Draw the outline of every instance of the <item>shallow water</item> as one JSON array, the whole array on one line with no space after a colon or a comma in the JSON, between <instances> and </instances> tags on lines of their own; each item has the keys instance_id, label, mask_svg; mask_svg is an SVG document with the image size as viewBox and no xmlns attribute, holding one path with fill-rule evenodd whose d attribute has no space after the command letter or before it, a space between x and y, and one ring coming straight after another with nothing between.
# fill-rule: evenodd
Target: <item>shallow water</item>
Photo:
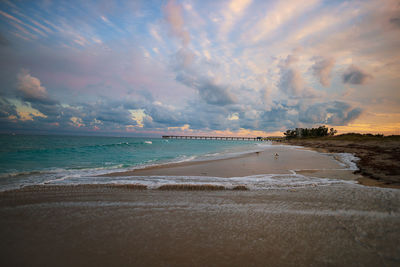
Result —
<instances>
[{"instance_id":1,"label":"shallow water","mask_svg":"<svg viewBox=\"0 0 400 267\"><path fill-rule=\"evenodd\" d=\"M137 184L144 185L153 190L164 185L206 185L222 186L229 189L242 185L251 190L257 190L278 188L285 189L290 188L324 186L339 184L355 184L357 176L353 174L353 163L349 154L326 154L291 146L272 145L263 147L263 151L226 159L179 163L136 170L120 173L114 173L103 176L69 176L46 182L50 184L66 185L71 184Z\"/></svg>"},{"instance_id":2,"label":"shallow water","mask_svg":"<svg viewBox=\"0 0 400 267\"><path fill-rule=\"evenodd\" d=\"M4 176L14 173L41 171L49 171L59 169L102 169L125 168L154 163L182 161L193 159L201 156L214 157L222 154L235 153L255 149L261 143L245 141L193 140L166 140L158 138L101 137L61 136L0 135L0 174Z\"/></svg>"},{"instance_id":3,"label":"shallow water","mask_svg":"<svg viewBox=\"0 0 400 267\"><path fill-rule=\"evenodd\" d=\"M249 189L285 188L290 187L326 185L341 183L355 183L351 172L356 168L354 162L355 158L348 154L325 154L294 146L274 145L267 142L205 140L170 140L142 138L96 137L47 136L10 136L2 135L0 139L0 192L28 185L47 184L143 184L153 189L166 184L204 184L221 185L227 188L231 188L237 185L245 185ZM104 177L97 177L108 173L129 171L134 169L138 171L131 175ZM189 164L170 167L171 162L189 162ZM139 170L149 166L162 166L167 164L167 168L162 168Z\"/></svg>"},{"instance_id":4,"label":"shallow water","mask_svg":"<svg viewBox=\"0 0 400 267\"><path fill-rule=\"evenodd\" d=\"M112 172L141 168L145 166L193 160L202 160L229 157L248 152L260 150L263 145L270 145L265 143L246 141L194 140L166 140L158 138L101 137L63 136L0 135L0 191L19 187L23 185L39 184L48 181L62 179L68 177L87 177Z\"/></svg>"}]
</instances>

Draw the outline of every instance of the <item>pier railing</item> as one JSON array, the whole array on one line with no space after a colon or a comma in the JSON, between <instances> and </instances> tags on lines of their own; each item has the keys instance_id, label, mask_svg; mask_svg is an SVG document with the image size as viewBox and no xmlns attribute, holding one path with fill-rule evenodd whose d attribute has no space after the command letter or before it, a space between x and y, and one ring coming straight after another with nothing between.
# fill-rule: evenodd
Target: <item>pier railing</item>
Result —
<instances>
[{"instance_id":1,"label":"pier railing","mask_svg":"<svg viewBox=\"0 0 400 267\"><path fill-rule=\"evenodd\" d=\"M267 140L267 138L261 137L242 137L222 136L188 136L170 135L165 135L161 137L164 139L184 139L211 140L237 140L256 141L262 141Z\"/></svg>"}]
</instances>

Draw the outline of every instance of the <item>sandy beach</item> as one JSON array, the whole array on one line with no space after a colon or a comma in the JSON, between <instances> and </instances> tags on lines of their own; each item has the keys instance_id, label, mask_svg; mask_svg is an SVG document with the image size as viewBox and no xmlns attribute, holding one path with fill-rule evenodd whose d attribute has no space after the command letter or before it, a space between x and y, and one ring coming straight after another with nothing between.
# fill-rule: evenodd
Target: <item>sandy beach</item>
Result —
<instances>
[{"instance_id":1,"label":"sandy beach","mask_svg":"<svg viewBox=\"0 0 400 267\"><path fill-rule=\"evenodd\" d=\"M200 176L223 177L227 178L232 177L243 177L255 175L272 174L291 174L294 172L315 177L326 177L337 178L343 180L356 180L362 176L354 174L352 170L347 170L345 166L341 165L339 158L328 154L323 154L304 148L299 147L275 144L257 152L249 153L234 157L214 160L194 161L153 166L124 172L119 172L102 175L106 177L125 176L155 176L159 175L164 176Z\"/></svg>"},{"instance_id":2,"label":"sandy beach","mask_svg":"<svg viewBox=\"0 0 400 267\"><path fill-rule=\"evenodd\" d=\"M342 266L346 265L369 266L398 266L400 262L398 241L400 237L400 190L354 185L298 188L294 190L232 191L180 191L134 190L102 186L55 186L39 187L1 193L0 206L1 266L9 266L185 266L316 266L327 265Z\"/></svg>"},{"instance_id":3,"label":"sandy beach","mask_svg":"<svg viewBox=\"0 0 400 267\"><path fill-rule=\"evenodd\" d=\"M400 250L397 243L400 238L400 190L396 189L364 186L356 182L361 176L355 173L336 156L302 148L274 145L263 151L245 154L238 157L208 161L179 163L110 174L92 179L106 179L164 176L177 179L186 175L198 177L214 177L212 181L239 181L236 188L217 184L211 185L189 185L168 187L169 183L156 187L136 184L46 185L29 186L0 193L0 222L1 250L0 265L5 266L186 266L317 266L325 265L398 266L400 262ZM245 187L239 185L253 179L254 183L248 182Z\"/></svg>"},{"instance_id":4,"label":"sandy beach","mask_svg":"<svg viewBox=\"0 0 400 267\"><path fill-rule=\"evenodd\" d=\"M211 266L248 267L400 266L400 0L210 0L102 0L98 1L16 0L0 0L0 188L0 267L28 267Z\"/></svg>"}]
</instances>

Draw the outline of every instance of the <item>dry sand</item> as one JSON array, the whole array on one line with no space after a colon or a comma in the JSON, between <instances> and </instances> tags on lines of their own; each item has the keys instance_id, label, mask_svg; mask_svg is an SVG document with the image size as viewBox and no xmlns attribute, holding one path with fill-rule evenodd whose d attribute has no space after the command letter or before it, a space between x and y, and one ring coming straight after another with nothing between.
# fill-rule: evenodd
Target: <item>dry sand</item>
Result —
<instances>
[{"instance_id":1,"label":"dry sand","mask_svg":"<svg viewBox=\"0 0 400 267\"><path fill-rule=\"evenodd\" d=\"M349 182L345 183L295 187L284 189L246 190L226 190L222 187L195 186L171 187L150 190L142 185L116 185L36 186L0 193L0 266L327 266L400 266L400 190L365 186ZM276 146L271 148L280 155L278 159L274 158L272 151L248 154L238 158L183 164L138 170L114 175L206 175L220 177L245 176L261 173L286 173L294 168L304 175L331 177L336 173L338 179L355 179L353 172L334 172L339 165L330 156L311 151L291 150L284 147ZM315 170L316 165L326 171Z\"/></svg>"},{"instance_id":2,"label":"dry sand","mask_svg":"<svg viewBox=\"0 0 400 267\"><path fill-rule=\"evenodd\" d=\"M104 176L167 176L200 176L223 177L227 178L232 177L241 177L264 174L291 174L293 170L304 175L311 174L316 177L328 177L349 180L356 180L360 176L354 175L352 171L338 171L338 169L343 169L343 166L333 159L333 157L305 149L297 148L288 146L274 145L263 151L246 154L238 157L207 161L195 161L171 164L161 165L123 172L119 172L103 175ZM280 155L278 157L274 156L276 154Z\"/></svg>"},{"instance_id":3,"label":"dry sand","mask_svg":"<svg viewBox=\"0 0 400 267\"><path fill-rule=\"evenodd\" d=\"M400 248L397 243L400 238L400 190L354 185L299 188L295 190L227 191L180 191L136 190L120 187L90 186L45 186L0 193L0 266L327 266L400 266Z\"/></svg>"}]
</instances>

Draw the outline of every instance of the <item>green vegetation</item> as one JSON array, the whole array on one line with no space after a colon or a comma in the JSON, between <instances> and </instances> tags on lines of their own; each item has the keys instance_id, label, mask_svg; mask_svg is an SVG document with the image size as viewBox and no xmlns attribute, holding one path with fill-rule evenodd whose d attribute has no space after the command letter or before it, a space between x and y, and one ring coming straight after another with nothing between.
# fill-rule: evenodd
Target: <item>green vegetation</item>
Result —
<instances>
[{"instance_id":1,"label":"green vegetation","mask_svg":"<svg viewBox=\"0 0 400 267\"><path fill-rule=\"evenodd\" d=\"M351 141L355 141L382 140L389 141L400 140L400 135L395 135L385 136L382 134L374 134L366 133L368 134L354 133L347 133L338 135L334 135L338 132L332 128L328 129L328 128L324 126L320 126L317 128L297 128L294 130L288 130L284 133L285 137L282 139L308 139L310 138L315 139L334 140Z\"/></svg>"},{"instance_id":2,"label":"green vegetation","mask_svg":"<svg viewBox=\"0 0 400 267\"><path fill-rule=\"evenodd\" d=\"M371 141L375 140L394 141L400 141L400 135L395 135L385 136L382 134L369 134L351 133L347 133L345 134L337 135L330 139L334 140L351 141Z\"/></svg>"},{"instance_id":3,"label":"green vegetation","mask_svg":"<svg viewBox=\"0 0 400 267\"><path fill-rule=\"evenodd\" d=\"M320 126L317 128L297 128L294 130L287 130L284 134L288 139L293 138L300 138L317 137L332 136L336 134L337 132L334 128L329 129L324 126Z\"/></svg>"}]
</instances>

